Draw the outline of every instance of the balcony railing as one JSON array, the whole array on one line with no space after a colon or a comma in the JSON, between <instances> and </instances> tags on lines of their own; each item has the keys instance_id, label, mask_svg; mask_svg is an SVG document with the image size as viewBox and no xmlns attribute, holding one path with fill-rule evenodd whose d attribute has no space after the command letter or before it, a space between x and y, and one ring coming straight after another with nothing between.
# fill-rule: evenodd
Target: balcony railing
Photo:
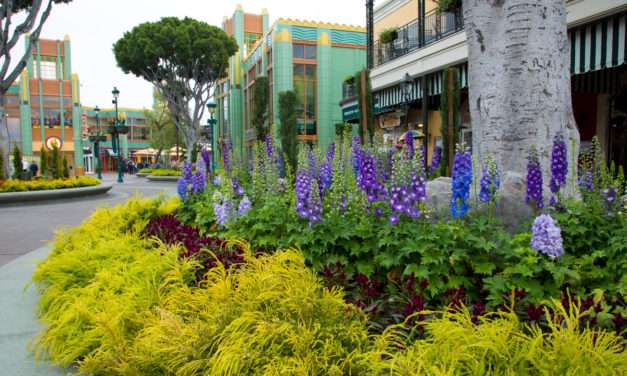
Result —
<instances>
[{"instance_id":1,"label":"balcony railing","mask_svg":"<svg viewBox=\"0 0 627 376\"><path fill-rule=\"evenodd\" d=\"M342 86L342 100L353 98L357 96L357 89L355 83L344 82Z\"/></svg>"},{"instance_id":2,"label":"balcony railing","mask_svg":"<svg viewBox=\"0 0 627 376\"><path fill-rule=\"evenodd\" d=\"M463 30L463 13L461 7L452 11L446 12L441 12L434 10L425 15L424 30L424 44L420 40L420 25L417 19L403 26L398 28L398 37L394 42L386 44L376 41L374 46L375 54L375 67L408 54L418 49L437 41L446 36L454 33Z\"/></svg>"}]
</instances>

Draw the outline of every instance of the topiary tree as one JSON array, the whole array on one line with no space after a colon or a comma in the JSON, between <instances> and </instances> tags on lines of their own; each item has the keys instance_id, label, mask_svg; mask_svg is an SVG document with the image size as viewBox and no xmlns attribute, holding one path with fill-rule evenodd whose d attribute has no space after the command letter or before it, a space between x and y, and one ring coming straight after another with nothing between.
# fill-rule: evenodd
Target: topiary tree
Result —
<instances>
[{"instance_id":1,"label":"topiary tree","mask_svg":"<svg viewBox=\"0 0 627 376\"><path fill-rule=\"evenodd\" d=\"M148 81L163 95L173 116L175 124L183 135L188 151L192 150L194 144L198 141L202 118L216 82L220 78L224 76L228 63L228 59L237 52L238 48L236 41L222 30L206 23L189 18L166 17L156 22L143 23L135 27L114 44L114 53L119 67L126 73L131 73ZM187 159L191 160L192 153L187 153Z\"/></svg>"},{"instance_id":2,"label":"topiary tree","mask_svg":"<svg viewBox=\"0 0 627 376\"><path fill-rule=\"evenodd\" d=\"M13 151L13 166L14 168L13 179L21 179L21 175L23 170L22 161L22 155L21 151L17 145L18 144L14 144Z\"/></svg>"},{"instance_id":3,"label":"topiary tree","mask_svg":"<svg viewBox=\"0 0 627 376\"><path fill-rule=\"evenodd\" d=\"M41 176L45 178L46 180L48 177L49 171L49 166L48 159L49 157L47 152L44 146L42 146L40 150L40 170Z\"/></svg>"},{"instance_id":4,"label":"topiary tree","mask_svg":"<svg viewBox=\"0 0 627 376\"><path fill-rule=\"evenodd\" d=\"M62 177L67 179L68 178L70 177L69 167L67 158L64 154L63 159L63 164L62 173Z\"/></svg>"},{"instance_id":5,"label":"topiary tree","mask_svg":"<svg viewBox=\"0 0 627 376\"><path fill-rule=\"evenodd\" d=\"M9 153L10 137L8 133L8 129L3 122L7 120L4 115L5 103L5 94L25 68L44 25L51 13L54 3L68 3L73 0L18 0L8 1L4 0L0 5L0 54L0 131L0 146L4 145L2 152ZM8 160L8 154L3 154L1 168L4 175L8 176L9 169ZM22 53L23 44L19 42L25 34L31 34L27 44ZM19 51L14 50L18 46Z\"/></svg>"},{"instance_id":6,"label":"topiary tree","mask_svg":"<svg viewBox=\"0 0 627 376\"><path fill-rule=\"evenodd\" d=\"M298 97L294 91L288 91L279 93L279 109L280 131L280 135L282 150L286 155L292 171L296 171L297 157L297 119L296 106L298 102Z\"/></svg>"},{"instance_id":7,"label":"topiary tree","mask_svg":"<svg viewBox=\"0 0 627 376\"><path fill-rule=\"evenodd\" d=\"M60 152L55 142L52 147L50 154L49 164L50 176L54 179L59 179L62 175L62 161L60 156Z\"/></svg>"},{"instance_id":8,"label":"topiary tree","mask_svg":"<svg viewBox=\"0 0 627 376\"><path fill-rule=\"evenodd\" d=\"M269 85L267 77L259 77L255 80L254 89L254 107L253 122L255 129L257 141L263 141L268 131L266 125L268 115L269 91Z\"/></svg>"}]
</instances>

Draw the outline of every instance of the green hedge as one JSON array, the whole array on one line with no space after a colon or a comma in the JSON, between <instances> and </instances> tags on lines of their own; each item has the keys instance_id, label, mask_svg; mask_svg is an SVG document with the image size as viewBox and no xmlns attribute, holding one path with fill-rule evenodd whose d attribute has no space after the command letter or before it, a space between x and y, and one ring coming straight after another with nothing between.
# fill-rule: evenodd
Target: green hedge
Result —
<instances>
[{"instance_id":1,"label":"green hedge","mask_svg":"<svg viewBox=\"0 0 627 376\"><path fill-rule=\"evenodd\" d=\"M42 180L32 180L28 181L18 180L9 180L0 185L0 193L11 192L19 192L63 189L87 187L100 185L101 181L93 177L81 176L81 177L66 179Z\"/></svg>"}]
</instances>

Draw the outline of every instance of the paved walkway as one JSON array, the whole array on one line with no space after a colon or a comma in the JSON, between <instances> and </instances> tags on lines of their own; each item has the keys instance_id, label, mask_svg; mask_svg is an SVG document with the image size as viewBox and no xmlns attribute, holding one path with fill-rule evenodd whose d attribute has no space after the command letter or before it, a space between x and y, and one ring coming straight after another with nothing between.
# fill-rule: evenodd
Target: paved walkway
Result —
<instances>
[{"instance_id":1,"label":"paved walkway","mask_svg":"<svg viewBox=\"0 0 627 376\"><path fill-rule=\"evenodd\" d=\"M149 182L142 178L127 176L124 184L115 184L111 192L102 196L17 205L0 205L0 376L59 376L71 373L43 363L36 365L28 344L40 330L36 317L38 294L33 286L27 286L38 262L46 258L50 248L44 246L53 238L54 232L61 226L77 226L96 209L103 206L111 206L125 201L137 192L147 196L154 196L162 192L169 196L176 193L176 184ZM106 175L103 180L109 183L114 183L115 175Z\"/></svg>"},{"instance_id":2,"label":"paved walkway","mask_svg":"<svg viewBox=\"0 0 627 376\"><path fill-rule=\"evenodd\" d=\"M135 176L125 176L125 181L122 185L115 183L116 175L108 174L104 176L103 182L113 184L113 188L107 195L24 204L0 205L0 266L5 264L28 252L46 245L53 237L54 233L59 227L68 226L77 226L83 221L97 208L103 206L111 206L126 201L136 193L140 193L146 196L154 196L163 191L170 196L176 194L176 183L160 182L149 182L144 178L139 178Z\"/></svg>"},{"instance_id":3,"label":"paved walkway","mask_svg":"<svg viewBox=\"0 0 627 376\"><path fill-rule=\"evenodd\" d=\"M10 376L60 376L70 373L60 369L51 367L48 363L40 363L37 367L28 345L32 339L40 330L35 314L38 300L38 295L34 286L30 286L25 289L35 268L37 263L45 258L49 251L50 247L44 247L19 258L5 265L0 268L0 374Z\"/></svg>"}]
</instances>

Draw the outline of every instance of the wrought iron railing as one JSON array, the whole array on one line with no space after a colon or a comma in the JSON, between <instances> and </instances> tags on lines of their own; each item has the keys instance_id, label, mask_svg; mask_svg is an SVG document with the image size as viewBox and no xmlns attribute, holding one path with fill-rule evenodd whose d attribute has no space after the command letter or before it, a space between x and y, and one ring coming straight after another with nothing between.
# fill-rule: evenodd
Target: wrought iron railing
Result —
<instances>
[{"instance_id":1,"label":"wrought iron railing","mask_svg":"<svg viewBox=\"0 0 627 376\"><path fill-rule=\"evenodd\" d=\"M424 34L424 42L421 43L420 37L421 27L417 19L405 25L398 28L398 37L394 42L385 44L377 40L374 45L375 55L375 67L408 54L416 50L439 40L444 37L464 29L462 8L459 8L451 11L441 12L437 10L433 10L425 15L425 21L423 26Z\"/></svg>"}]
</instances>

